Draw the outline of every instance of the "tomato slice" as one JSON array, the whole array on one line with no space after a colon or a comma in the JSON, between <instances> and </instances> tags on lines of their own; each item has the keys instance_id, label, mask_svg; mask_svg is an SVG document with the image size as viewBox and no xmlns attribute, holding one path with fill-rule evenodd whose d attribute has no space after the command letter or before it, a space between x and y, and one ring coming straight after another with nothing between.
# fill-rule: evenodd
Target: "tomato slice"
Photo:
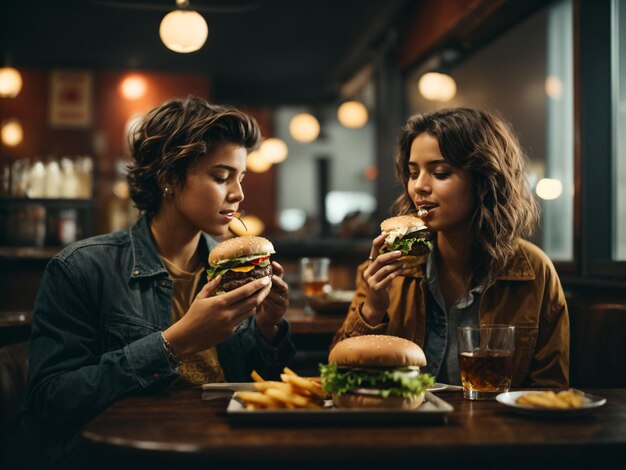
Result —
<instances>
[{"instance_id":1,"label":"tomato slice","mask_svg":"<svg viewBox=\"0 0 626 470\"><path fill-rule=\"evenodd\" d=\"M264 257L262 258L258 258L250 261L250 264L254 265L258 265L265 261L269 260L269 257Z\"/></svg>"}]
</instances>

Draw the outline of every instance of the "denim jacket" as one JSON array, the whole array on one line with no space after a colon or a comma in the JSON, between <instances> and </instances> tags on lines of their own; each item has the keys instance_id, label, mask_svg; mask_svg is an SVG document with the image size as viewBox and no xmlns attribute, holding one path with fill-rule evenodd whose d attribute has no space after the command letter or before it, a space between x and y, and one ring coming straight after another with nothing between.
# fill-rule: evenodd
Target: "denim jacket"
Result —
<instances>
[{"instance_id":1,"label":"denim jacket","mask_svg":"<svg viewBox=\"0 0 626 470\"><path fill-rule=\"evenodd\" d=\"M46 462L56 461L68 452L62 448L73 445L67 439L76 439L81 426L115 401L127 395L164 389L179 376L170 363L162 342L161 332L171 325L172 283L157 251L145 216L128 230L95 237L74 243L55 256L46 267L35 302L29 353L29 381L27 393L20 415L20 431L25 439L32 439L41 450L43 444ZM264 378L276 378L295 352L286 319L281 322L277 347L262 339L253 317L243 322L232 336L216 346L226 382L250 381L250 371L257 370ZM204 262L208 263L208 252L217 242L203 234L199 254Z\"/></svg>"},{"instance_id":2,"label":"denim jacket","mask_svg":"<svg viewBox=\"0 0 626 470\"><path fill-rule=\"evenodd\" d=\"M515 349L513 355L513 387L531 387L562 388L569 384L569 343L570 339L568 310L564 293L559 278L551 261L543 251L531 243L524 240L519 240L518 248L509 263L485 289L479 300L478 315L479 324L507 324L515 326ZM426 312L426 288L422 268L413 276L399 276L391 282L389 289L390 304L383 322L377 325L369 325L360 311L368 290L362 275L368 264L364 262L359 268L357 276L357 290L344 323L333 339L333 345L338 341L348 337L366 334L386 334L408 338L424 348L426 357L429 362L443 356L443 350L434 351L433 347L446 348L444 343L425 345L426 330L436 328L441 336L445 335L445 325L429 324Z\"/></svg>"}]
</instances>

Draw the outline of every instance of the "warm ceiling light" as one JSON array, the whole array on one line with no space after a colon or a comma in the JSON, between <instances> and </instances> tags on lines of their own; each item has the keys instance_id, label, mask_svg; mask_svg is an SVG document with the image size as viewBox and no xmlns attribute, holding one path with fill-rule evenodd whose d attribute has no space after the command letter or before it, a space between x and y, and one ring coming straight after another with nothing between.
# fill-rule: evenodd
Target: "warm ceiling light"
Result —
<instances>
[{"instance_id":1,"label":"warm ceiling light","mask_svg":"<svg viewBox=\"0 0 626 470\"><path fill-rule=\"evenodd\" d=\"M2 143L9 147L14 147L18 145L22 142L23 138L23 129L19 119L12 118L7 120L2 123L1 132L0 130Z\"/></svg>"},{"instance_id":2,"label":"warm ceiling light","mask_svg":"<svg viewBox=\"0 0 626 470\"><path fill-rule=\"evenodd\" d=\"M337 112L337 116L340 123L345 127L354 129L364 127L368 120L368 112L365 106L361 103L357 101L347 101L340 105Z\"/></svg>"},{"instance_id":3,"label":"warm ceiling light","mask_svg":"<svg viewBox=\"0 0 626 470\"><path fill-rule=\"evenodd\" d=\"M429 72L421 76L418 83L418 87L420 92L425 99L445 102L451 100L456 94L457 88L456 83L452 77L445 74L433 72Z\"/></svg>"},{"instance_id":4,"label":"warm ceiling light","mask_svg":"<svg viewBox=\"0 0 626 470\"><path fill-rule=\"evenodd\" d=\"M558 198L562 193L562 184L560 180L556 179L547 178L543 178L537 183L535 191L540 198L546 200L552 200Z\"/></svg>"},{"instance_id":5,"label":"warm ceiling light","mask_svg":"<svg viewBox=\"0 0 626 470\"><path fill-rule=\"evenodd\" d=\"M18 70L12 67L2 67L0 70L0 97L9 98L13 98L17 96L21 90L22 86L22 77Z\"/></svg>"},{"instance_id":6,"label":"warm ceiling light","mask_svg":"<svg viewBox=\"0 0 626 470\"><path fill-rule=\"evenodd\" d=\"M559 100L563 93L563 83L559 77L555 76L548 76L545 80L545 90L547 95L551 98L555 100Z\"/></svg>"},{"instance_id":7,"label":"warm ceiling light","mask_svg":"<svg viewBox=\"0 0 626 470\"><path fill-rule=\"evenodd\" d=\"M320 125L317 119L312 115L308 113L299 113L292 118L289 125L289 130L292 137L296 140L300 142L306 143L314 141L318 136L320 132Z\"/></svg>"},{"instance_id":8,"label":"warm ceiling light","mask_svg":"<svg viewBox=\"0 0 626 470\"><path fill-rule=\"evenodd\" d=\"M133 75L128 77L121 82L120 89L122 94L126 99L131 100L137 100L141 98L145 95L147 87L146 81L142 76Z\"/></svg>"},{"instance_id":9,"label":"warm ceiling light","mask_svg":"<svg viewBox=\"0 0 626 470\"><path fill-rule=\"evenodd\" d=\"M283 161L287 158L288 152L288 148L285 142L278 138L268 138L262 142L259 151L263 159L272 164L279 163Z\"/></svg>"},{"instance_id":10,"label":"warm ceiling light","mask_svg":"<svg viewBox=\"0 0 626 470\"><path fill-rule=\"evenodd\" d=\"M268 161L257 151L252 151L247 157L247 168L253 172L258 173L262 173L270 169L272 163Z\"/></svg>"},{"instance_id":11,"label":"warm ceiling light","mask_svg":"<svg viewBox=\"0 0 626 470\"><path fill-rule=\"evenodd\" d=\"M238 236L242 236L246 235L257 236L261 234L265 229L265 225L259 217L251 214L245 214L238 218L235 218L229 225L229 230Z\"/></svg>"},{"instance_id":12,"label":"warm ceiling light","mask_svg":"<svg viewBox=\"0 0 626 470\"><path fill-rule=\"evenodd\" d=\"M162 41L169 49L179 53L189 53L199 50L204 44L208 36L208 26L202 15L195 11L184 9L179 9L169 13L162 19L159 30L160 37ZM188 8L190 3L186 0L176 0L178 8Z\"/></svg>"}]
</instances>

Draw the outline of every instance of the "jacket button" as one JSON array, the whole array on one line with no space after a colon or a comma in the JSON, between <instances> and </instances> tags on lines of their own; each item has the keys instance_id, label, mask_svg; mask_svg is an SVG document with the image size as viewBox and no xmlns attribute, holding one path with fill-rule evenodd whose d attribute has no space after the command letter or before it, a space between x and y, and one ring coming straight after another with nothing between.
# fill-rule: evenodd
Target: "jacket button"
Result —
<instances>
[{"instance_id":1,"label":"jacket button","mask_svg":"<svg viewBox=\"0 0 626 470\"><path fill-rule=\"evenodd\" d=\"M156 373L153 373L152 378L156 380L161 378L161 375L162 374L154 372Z\"/></svg>"},{"instance_id":2,"label":"jacket button","mask_svg":"<svg viewBox=\"0 0 626 470\"><path fill-rule=\"evenodd\" d=\"M137 270L133 271L133 276L137 276L141 273Z\"/></svg>"},{"instance_id":3,"label":"jacket button","mask_svg":"<svg viewBox=\"0 0 626 470\"><path fill-rule=\"evenodd\" d=\"M161 282L160 280L160 284L162 287L166 287L167 285L167 281L163 280Z\"/></svg>"}]
</instances>

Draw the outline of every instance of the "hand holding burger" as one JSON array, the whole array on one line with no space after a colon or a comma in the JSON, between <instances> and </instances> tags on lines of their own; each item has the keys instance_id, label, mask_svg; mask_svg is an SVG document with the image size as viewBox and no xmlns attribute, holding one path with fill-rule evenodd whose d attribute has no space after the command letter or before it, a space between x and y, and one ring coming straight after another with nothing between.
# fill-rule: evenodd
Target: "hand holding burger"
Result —
<instances>
[{"instance_id":1,"label":"hand holding burger","mask_svg":"<svg viewBox=\"0 0 626 470\"><path fill-rule=\"evenodd\" d=\"M213 295L217 295L232 291L262 277L271 276L272 287L268 295L256 310L256 323L264 337L268 340L272 340L278 332L278 326L286 312L288 305L288 286L282 278L284 271L279 263L270 261L270 256L275 253L273 245L267 238L256 236L241 236L224 241L214 248L209 255L209 267L206 272L209 280L221 276L220 282Z\"/></svg>"},{"instance_id":2,"label":"hand holding burger","mask_svg":"<svg viewBox=\"0 0 626 470\"><path fill-rule=\"evenodd\" d=\"M329 364L320 368L322 381L325 391L332 393L334 406L350 408L354 407L416 409L424 402L425 391L434 384L434 377L420 372L420 367L426 366L426 358L421 348L416 344L406 339L385 335L365 335L348 338L336 344L329 354Z\"/></svg>"},{"instance_id":3,"label":"hand holding burger","mask_svg":"<svg viewBox=\"0 0 626 470\"><path fill-rule=\"evenodd\" d=\"M382 254L394 251L401 251L402 255L399 259L405 266L405 273L421 264L425 262L432 248L432 234L420 218L410 215L403 215L389 218L383 221L380 226L382 231L385 236L385 240L380 252Z\"/></svg>"},{"instance_id":4,"label":"hand holding burger","mask_svg":"<svg viewBox=\"0 0 626 470\"><path fill-rule=\"evenodd\" d=\"M272 266L270 262L270 256L275 253L273 245L267 238L256 236L242 236L226 240L215 247L209 255L209 267L206 272L209 280L221 275L220 285L214 295L230 291L248 283L254 279L272 275Z\"/></svg>"},{"instance_id":5,"label":"hand holding burger","mask_svg":"<svg viewBox=\"0 0 626 470\"><path fill-rule=\"evenodd\" d=\"M390 217L381 223L382 234L374 239L369 259L369 263L363 271L363 279L367 285L366 299L362 305L361 312L371 324L378 324L383 320L390 301L387 289L395 278L400 275L409 276L415 274L418 266L425 262L432 247L432 235L420 218L410 215Z\"/></svg>"}]
</instances>

